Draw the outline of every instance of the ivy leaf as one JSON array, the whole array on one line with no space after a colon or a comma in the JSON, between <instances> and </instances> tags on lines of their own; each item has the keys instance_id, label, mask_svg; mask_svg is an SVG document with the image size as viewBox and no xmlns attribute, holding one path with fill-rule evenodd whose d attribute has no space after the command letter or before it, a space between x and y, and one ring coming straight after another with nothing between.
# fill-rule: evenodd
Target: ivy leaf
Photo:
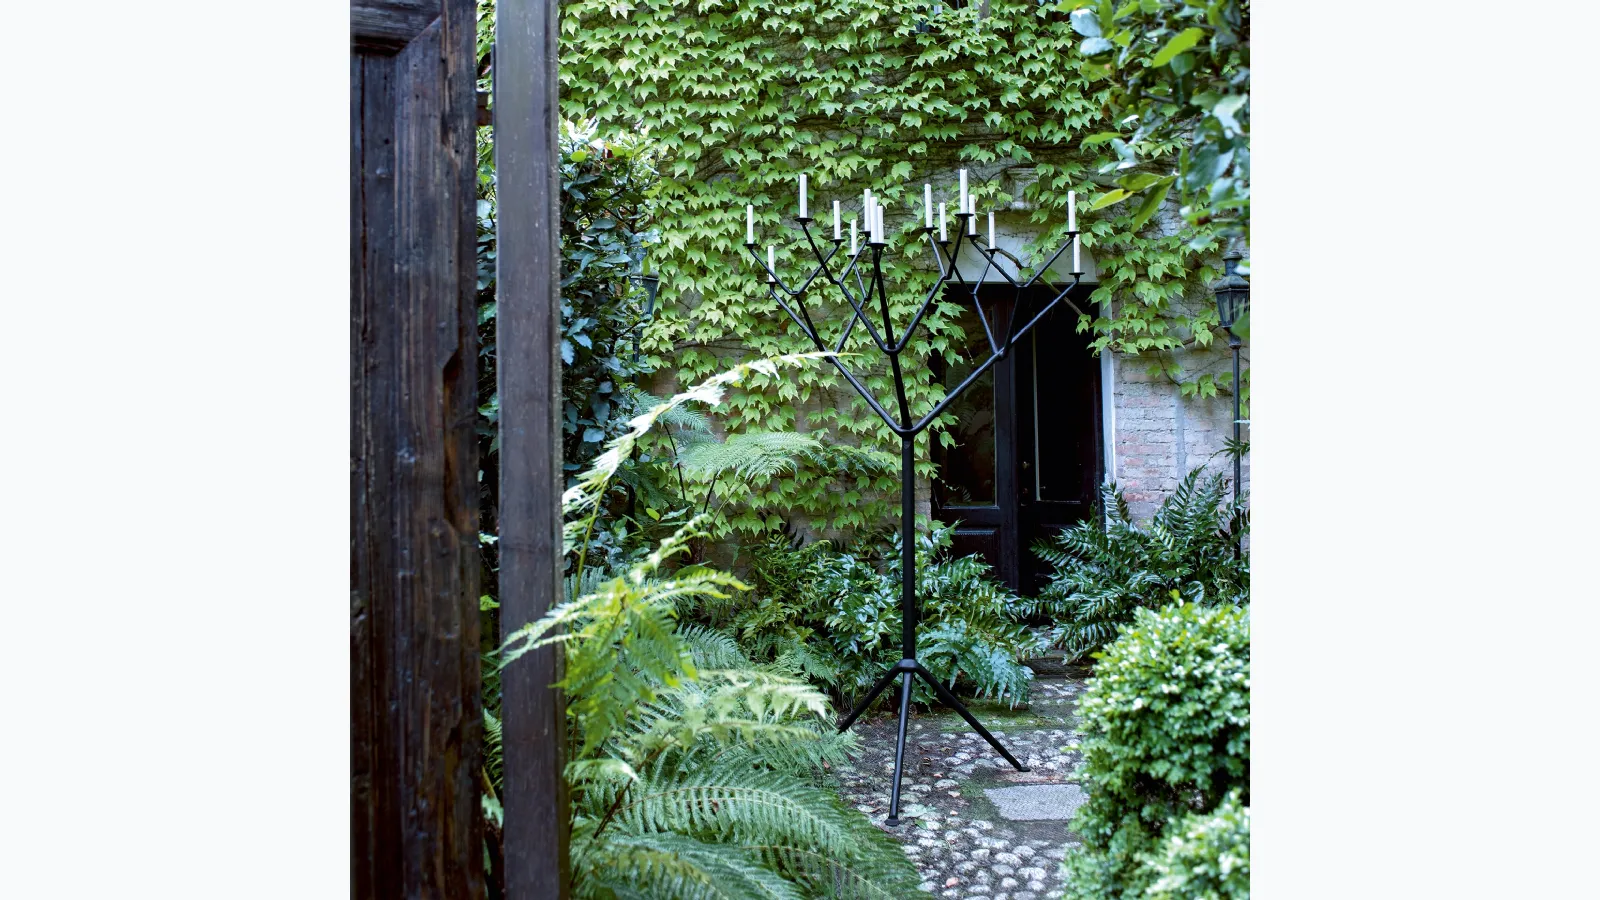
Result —
<instances>
[{"instance_id":1,"label":"ivy leaf","mask_svg":"<svg viewBox=\"0 0 1600 900\"><path fill-rule=\"evenodd\" d=\"M1086 38L1080 45L1080 52L1087 56L1092 56L1108 52L1114 49L1114 45L1107 39L1100 37Z\"/></svg>"},{"instance_id":2,"label":"ivy leaf","mask_svg":"<svg viewBox=\"0 0 1600 900\"><path fill-rule=\"evenodd\" d=\"M598 443L605 438L605 433L602 429L590 426L586 428L583 435L583 441L587 443Z\"/></svg>"},{"instance_id":3,"label":"ivy leaf","mask_svg":"<svg viewBox=\"0 0 1600 900\"><path fill-rule=\"evenodd\" d=\"M1120 139L1121 135L1116 132L1100 132L1091 135L1080 142L1080 146L1084 147L1088 147L1107 142L1114 139Z\"/></svg>"},{"instance_id":4,"label":"ivy leaf","mask_svg":"<svg viewBox=\"0 0 1600 900\"><path fill-rule=\"evenodd\" d=\"M1167 65L1181 53L1194 47L1204 35L1204 30L1192 27L1184 30L1170 39L1164 47L1150 61L1151 67L1158 67Z\"/></svg>"}]
</instances>

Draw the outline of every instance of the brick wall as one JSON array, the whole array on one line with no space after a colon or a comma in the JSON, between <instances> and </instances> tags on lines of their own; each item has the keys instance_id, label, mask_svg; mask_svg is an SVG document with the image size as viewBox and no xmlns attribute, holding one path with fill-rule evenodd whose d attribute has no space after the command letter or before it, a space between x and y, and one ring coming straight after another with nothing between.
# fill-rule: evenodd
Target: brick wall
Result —
<instances>
[{"instance_id":1,"label":"brick wall","mask_svg":"<svg viewBox=\"0 0 1600 900\"><path fill-rule=\"evenodd\" d=\"M1114 360L1114 382L1116 479L1136 519L1147 520L1190 470L1202 466L1231 476L1232 460L1225 452L1225 442L1232 437L1233 395L1219 390L1219 396L1209 398L1183 397L1176 382L1163 374L1150 375L1152 356L1118 355ZM1231 377L1232 357L1225 334L1217 333L1209 347L1169 351L1167 355L1179 368L1184 381L1208 374ZM1174 204L1168 203L1158 215L1159 227L1167 234L1179 233L1186 227ZM1209 291L1199 290L1186 298L1187 313L1215 301ZM1242 491L1249 493L1250 456L1246 454L1241 468ZM1241 370L1249 369L1249 344L1241 348ZM1241 426L1241 437L1248 443L1249 425Z\"/></svg>"},{"instance_id":2,"label":"brick wall","mask_svg":"<svg viewBox=\"0 0 1600 900\"><path fill-rule=\"evenodd\" d=\"M1227 395L1203 399L1181 396L1178 386L1164 375L1151 375L1146 371L1150 360L1125 354L1114 359L1114 383L1116 480L1137 519L1148 519L1189 470L1202 466L1231 474L1231 460L1223 451L1232 433L1232 397ZM1225 342L1213 342L1212 347L1202 351L1182 351L1172 355L1187 378L1198 374L1231 372L1231 357ZM1242 470L1243 490L1249 491L1250 457L1246 454ZM1241 366L1248 366L1248 346L1241 354ZM1249 425L1242 427L1242 438L1249 441Z\"/></svg>"}]
</instances>

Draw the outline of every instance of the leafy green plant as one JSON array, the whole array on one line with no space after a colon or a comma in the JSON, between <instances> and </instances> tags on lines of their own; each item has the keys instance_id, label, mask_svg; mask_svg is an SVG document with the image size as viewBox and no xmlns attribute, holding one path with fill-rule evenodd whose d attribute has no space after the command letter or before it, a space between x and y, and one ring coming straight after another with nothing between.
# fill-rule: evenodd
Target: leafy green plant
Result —
<instances>
[{"instance_id":1,"label":"leafy green plant","mask_svg":"<svg viewBox=\"0 0 1600 900\"><path fill-rule=\"evenodd\" d=\"M1208 604L1249 602L1249 556L1235 551L1248 528L1248 509L1232 507L1226 476L1199 468L1191 471L1165 501L1146 528L1133 521L1125 499L1113 483L1102 487L1103 524L1098 516L1033 545L1035 553L1054 568L1045 587L1029 607L1031 613L1052 616L1057 622L1051 641L1073 659L1111 642L1139 608L1156 608L1176 601Z\"/></svg>"},{"instance_id":2,"label":"leafy green plant","mask_svg":"<svg viewBox=\"0 0 1600 900\"><path fill-rule=\"evenodd\" d=\"M824 540L805 545L776 536L750 549L756 600L736 607L700 607L713 623L732 632L751 655L827 685L845 699L866 691L899 656L902 624L900 540L897 534L886 540L861 540L851 551L839 552ZM919 660L943 683L976 695L1014 703L1025 701L1032 674L1019 660L1042 648L1020 620L1022 601L991 576L989 565L976 556L950 558L951 526L938 526L917 536L916 594L919 602L918 640ZM916 701L932 704L934 693L917 681Z\"/></svg>"},{"instance_id":3,"label":"leafy green plant","mask_svg":"<svg viewBox=\"0 0 1600 900\"><path fill-rule=\"evenodd\" d=\"M770 373L805 360L803 356L747 363L634 416L563 496L565 552L575 555L567 600L505 641L502 666L537 648L559 643L564 651L563 687L570 724L566 776L573 803L571 854L575 898L901 898L916 890L917 876L896 844L810 778L827 762L841 762L850 738L833 734L827 699L804 682L754 664L731 643L703 629L678 628L677 607L701 599L722 599L745 586L729 574L695 565L670 572L669 562L684 553L700 522L691 520L639 562L619 574L590 567L586 551L612 482L639 439L663 416L691 401L716 403L725 387L753 373Z\"/></svg>"},{"instance_id":4,"label":"leafy green plant","mask_svg":"<svg viewBox=\"0 0 1600 900\"><path fill-rule=\"evenodd\" d=\"M780 525L789 508L765 504L781 500L801 470L829 472L838 481L861 483L884 478L898 471L898 458L885 452L835 443L797 432L749 430L718 437L705 416L680 416L652 446L658 472L654 480L659 484L676 485L679 492L673 500L689 509L697 505L701 514L711 516L707 529L717 538L739 531L753 536ZM762 488L781 479L776 498ZM847 487L845 493L860 496Z\"/></svg>"},{"instance_id":5,"label":"leafy green plant","mask_svg":"<svg viewBox=\"0 0 1600 900\"><path fill-rule=\"evenodd\" d=\"M629 276L641 268L657 233L650 229L649 198L657 180L650 145L636 137L600 138L591 124L564 122L561 135L561 264L562 450L568 483L642 407L641 394L629 382L653 371L648 357L634 358L633 341L645 322L639 291ZM494 543L499 492L499 405L497 355L496 242L497 211L492 128L477 130L477 304L479 348L478 418L480 507L488 536L482 547L482 585L491 598L498 596L497 553ZM614 520L622 514L634 478L623 477L595 534L596 557L618 556L625 563L628 552ZM480 2L478 25L480 71L486 73L493 36L493 3ZM485 609L485 636L497 634L497 614ZM482 78L479 87L486 90L490 79Z\"/></svg>"},{"instance_id":6,"label":"leafy green plant","mask_svg":"<svg viewBox=\"0 0 1600 900\"><path fill-rule=\"evenodd\" d=\"M1108 86L1105 101L1119 129L1091 136L1085 143L1105 143L1114 149L1118 158L1100 167L1103 173L1133 168L1152 155L1170 157L1169 149L1176 140L1182 146L1170 174L1139 172L1118 178L1118 188L1094 201L1097 207L1139 196L1136 216L1148 218L1176 183L1183 197L1185 215L1192 223L1217 225L1224 234L1249 234L1249 0L1136 0L1132 2L1079 2L1069 17L1075 31L1084 36L1079 52L1094 61L1084 70Z\"/></svg>"},{"instance_id":7,"label":"leafy green plant","mask_svg":"<svg viewBox=\"0 0 1600 900\"><path fill-rule=\"evenodd\" d=\"M1174 830L1173 822L1188 814L1215 812L1231 794L1245 807L1249 804L1250 746L1248 609L1224 606L1210 608L1186 604L1157 611L1139 609L1132 624L1102 655L1079 707L1083 731L1081 775L1088 797L1070 825L1083 839L1083 849L1068 856L1072 896L1087 898L1136 898L1158 875L1143 863Z\"/></svg>"},{"instance_id":8,"label":"leafy green plant","mask_svg":"<svg viewBox=\"0 0 1600 900\"><path fill-rule=\"evenodd\" d=\"M1170 825L1157 851L1144 862L1154 881L1143 895L1148 900L1249 900L1250 811L1236 790L1210 814L1192 814Z\"/></svg>"},{"instance_id":9,"label":"leafy green plant","mask_svg":"<svg viewBox=\"0 0 1600 900\"><path fill-rule=\"evenodd\" d=\"M649 198L657 182L651 145L635 136L598 140L592 123L563 122L561 169L562 325L559 349L562 359L564 467L570 474L581 470L620 429L619 425L637 411L622 384L654 369L647 361L634 358L633 341L645 323L642 291L629 276L641 270L649 245L660 237L650 226Z\"/></svg>"}]
</instances>

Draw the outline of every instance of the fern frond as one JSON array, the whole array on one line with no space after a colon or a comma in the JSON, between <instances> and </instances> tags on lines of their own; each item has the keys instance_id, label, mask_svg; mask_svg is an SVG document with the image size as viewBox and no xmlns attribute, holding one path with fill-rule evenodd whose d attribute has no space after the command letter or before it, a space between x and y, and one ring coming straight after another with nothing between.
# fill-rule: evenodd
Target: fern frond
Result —
<instances>
[{"instance_id":1,"label":"fern frond","mask_svg":"<svg viewBox=\"0 0 1600 900\"><path fill-rule=\"evenodd\" d=\"M820 450L822 445L813 437L793 432L747 432L730 435L725 442L705 441L684 448L680 451L679 462L689 474L700 480L710 481L730 472L742 479L763 479L794 470L803 456Z\"/></svg>"},{"instance_id":2,"label":"fern frond","mask_svg":"<svg viewBox=\"0 0 1600 900\"><path fill-rule=\"evenodd\" d=\"M633 833L670 831L743 844L783 843L807 847L845 860L854 857L865 821L841 805L833 795L793 776L717 763L698 771L662 780L649 779L635 788L614 816L620 826Z\"/></svg>"},{"instance_id":3,"label":"fern frond","mask_svg":"<svg viewBox=\"0 0 1600 900\"><path fill-rule=\"evenodd\" d=\"M1138 608L1163 606L1172 602L1248 602L1248 559L1235 554L1236 537L1247 525L1247 513L1225 504L1228 488L1223 476L1198 467L1187 474L1145 528L1133 523L1124 496L1109 482L1102 490L1101 507L1107 514L1103 522L1091 519L1035 545L1035 553L1055 570L1031 609L1058 618L1052 639L1070 656L1091 652L1113 639Z\"/></svg>"},{"instance_id":4,"label":"fern frond","mask_svg":"<svg viewBox=\"0 0 1600 900\"><path fill-rule=\"evenodd\" d=\"M574 874L573 894L582 898L614 896L648 898L655 900L803 900L804 896L795 884L763 865L757 855L736 846L705 841L677 833L608 833L600 840L580 844L575 835L572 855L582 864Z\"/></svg>"},{"instance_id":5,"label":"fern frond","mask_svg":"<svg viewBox=\"0 0 1600 900\"><path fill-rule=\"evenodd\" d=\"M855 860L843 860L823 854L809 848L768 844L749 847L773 867L809 888L808 895L836 900L897 900L924 895L919 886L917 873L909 866L902 851L895 847L888 848L887 852L863 853ZM863 842L863 849L871 848L873 844Z\"/></svg>"},{"instance_id":6,"label":"fern frond","mask_svg":"<svg viewBox=\"0 0 1600 900\"><path fill-rule=\"evenodd\" d=\"M696 667L701 670L753 668L754 664L732 636L703 625L688 624L680 626L678 633L681 639L687 644L694 659Z\"/></svg>"},{"instance_id":7,"label":"fern frond","mask_svg":"<svg viewBox=\"0 0 1600 900\"><path fill-rule=\"evenodd\" d=\"M567 520L563 527L563 554L573 553L584 541L604 500L609 484L640 439L664 416L674 410L695 402L717 405L728 385L736 385L753 374L773 376L781 366L796 366L833 354L824 352L813 352L756 360L738 365L672 397L630 420L627 431L612 440L562 496L563 515Z\"/></svg>"}]
</instances>

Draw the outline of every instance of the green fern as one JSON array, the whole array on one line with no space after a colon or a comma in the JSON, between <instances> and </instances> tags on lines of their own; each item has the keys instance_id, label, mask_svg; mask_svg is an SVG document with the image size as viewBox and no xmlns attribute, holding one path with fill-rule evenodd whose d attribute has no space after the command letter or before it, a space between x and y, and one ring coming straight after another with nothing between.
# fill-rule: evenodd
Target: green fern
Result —
<instances>
[{"instance_id":1,"label":"green fern","mask_svg":"<svg viewBox=\"0 0 1600 900\"><path fill-rule=\"evenodd\" d=\"M1134 522L1126 500L1113 483L1103 486L1100 507L1106 521L1102 527L1099 516L1034 545L1034 552L1055 570L1037 599L1026 605L1030 614L1050 616L1058 621L1050 640L1071 658L1087 655L1113 641L1139 608L1155 608L1176 602L1236 604L1249 602L1249 556L1235 551L1248 526L1247 508L1228 501L1228 483L1222 474L1207 474L1201 467L1188 474L1144 529Z\"/></svg>"},{"instance_id":2,"label":"green fern","mask_svg":"<svg viewBox=\"0 0 1600 900\"><path fill-rule=\"evenodd\" d=\"M730 636L704 626L680 625L679 611L727 601L746 586L729 574L698 566L669 569L702 532L703 518L692 519L622 572L587 566L584 550L612 480L637 440L657 421L675 417L692 401L713 402L741 371L772 371L801 357L753 363L657 405L631 422L629 431L610 443L564 498L567 548L577 556L567 582L568 600L507 638L499 653L502 668L538 647L562 646L570 744L565 775L573 805L571 856L576 898L741 898L904 897L916 892L917 875L898 845L814 781L819 774L843 761L853 739L832 733L829 700L813 686L775 667L755 665ZM773 453L781 450L781 439L765 444Z\"/></svg>"},{"instance_id":3,"label":"green fern","mask_svg":"<svg viewBox=\"0 0 1600 900\"><path fill-rule=\"evenodd\" d=\"M752 659L828 687L837 695L847 699L869 688L896 653L901 637L899 536L860 542L848 552L839 552L826 540L803 544L787 536L771 535L750 548L755 599L740 598L735 607L704 601L689 611L732 635ZM1019 661L1042 647L1021 621L1024 602L993 577L989 565L976 556L949 558L953 528L937 525L929 534L918 534L916 592L920 605L919 658L939 680L972 693L1014 704L1025 700L1033 674ZM932 704L933 691L918 681L916 700Z\"/></svg>"},{"instance_id":4,"label":"green fern","mask_svg":"<svg viewBox=\"0 0 1600 900\"><path fill-rule=\"evenodd\" d=\"M678 457L685 469L698 479L713 484L725 475L731 474L744 480L765 479L794 470L802 458L821 449L821 444L814 437L792 432L772 432L758 431L732 434L724 441L700 440L685 446Z\"/></svg>"}]
</instances>

